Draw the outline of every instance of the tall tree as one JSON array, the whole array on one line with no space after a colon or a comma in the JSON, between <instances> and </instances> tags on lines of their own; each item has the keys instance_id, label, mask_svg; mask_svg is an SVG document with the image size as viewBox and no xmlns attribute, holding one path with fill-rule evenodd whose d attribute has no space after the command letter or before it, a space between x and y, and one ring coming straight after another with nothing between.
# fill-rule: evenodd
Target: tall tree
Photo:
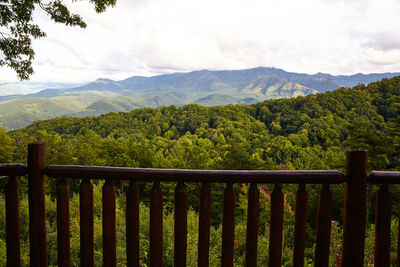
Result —
<instances>
[{"instance_id":1,"label":"tall tree","mask_svg":"<svg viewBox=\"0 0 400 267\"><path fill-rule=\"evenodd\" d=\"M46 36L46 33L40 29L40 27L33 22L33 13L36 8L43 9L53 21L70 26L78 26L82 28L86 28L86 23L79 15L70 13L70 12L62 0L47 1L37 0L0 0L0 67L8 66L13 69L21 80L27 80L33 72L32 63L35 53L32 47L32 39L42 38ZM117 0L89 0L94 6L97 13L104 12L108 6L114 6Z\"/></svg>"}]
</instances>

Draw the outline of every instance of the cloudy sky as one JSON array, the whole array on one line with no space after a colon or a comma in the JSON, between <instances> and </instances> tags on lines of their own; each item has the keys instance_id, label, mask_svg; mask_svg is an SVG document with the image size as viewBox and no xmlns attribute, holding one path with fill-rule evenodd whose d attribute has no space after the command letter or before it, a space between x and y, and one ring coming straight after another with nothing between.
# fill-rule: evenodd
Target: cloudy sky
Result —
<instances>
[{"instance_id":1,"label":"cloudy sky","mask_svg":"<svg viewBox=\"0 0 400 267\"><path fill-rule=\"evenodd\" d=\"M114 8L109 8L104 14L96 14L88 1L78 1L73 3L68 0L66 2L73 12L80 14L89 26L85 29L73 28L53 23L39 10L35 15L35 20L49 36L34 42L36 53L34 64L35 74L31 77L32 81L72 82L77 83L91 81L99 77L119 80L135 75L149 75L205 69L241 69L261 66L281 68L287 71L306 73L324 72L334 74L346 74L380 72L400 72L400 0L212 0L119 0ZM0 81L10 81L17 80L16 76L11 70L4 69L0 70Z\"/></svg>"}]
</instances>

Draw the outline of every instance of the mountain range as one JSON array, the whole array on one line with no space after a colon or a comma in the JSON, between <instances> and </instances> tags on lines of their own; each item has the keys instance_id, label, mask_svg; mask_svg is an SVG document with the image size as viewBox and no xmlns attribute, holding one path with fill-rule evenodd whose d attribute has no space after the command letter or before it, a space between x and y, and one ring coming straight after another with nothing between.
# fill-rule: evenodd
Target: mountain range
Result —
<instances>
[{"instance_id":1,"label":"mountain range","mask_svg":"<svg viewBox=\"0 0 400 267\"><path fill-rule=\"evenodd\" d=\"M46 119L59 116L80 116L97 115L109 112L120 112L142 107L156 107L168 105L181 105L193 103L209 106L232 104L249 104L258 102L268 99L287 98L334 90L340 87L351 87L361 83L365 84L386 78L391 78L400 74L396 73L342 75L337 76L323 73L306 74L287 72L281 69L260 67L254 69L213 71L202 70L185 73L176 73L160 75L149 77L135 76L119 81L101 78L89 83L72 88L46 89L35 93L0 96L0 124L10 129L21 128L36 120Z\"/></svg>"}]
</instances>

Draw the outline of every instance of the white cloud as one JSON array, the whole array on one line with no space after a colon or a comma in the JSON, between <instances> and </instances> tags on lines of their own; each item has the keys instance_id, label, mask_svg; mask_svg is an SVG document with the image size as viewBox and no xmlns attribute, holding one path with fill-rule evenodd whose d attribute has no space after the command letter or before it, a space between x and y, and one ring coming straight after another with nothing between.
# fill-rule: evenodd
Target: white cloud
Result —
<instances>
[{"instance_id":1,"label":"white cloud","mask_svg":"<svg viewBox=\"0 0 400 267\"><path fill-rule=\"evenodd\" d=\"M46 81L79 82L94 80L99 77L106 77L118 80L134 75L150 75L178 71L188 71L198 69L238 69L262 66L272 66L291 71L313 73L321 71L336 74L348 74L362 72L400 71L399 44L400 18L400 0L355 0L351 1L305 0L301 1L257 0L118 0L116 8L111 8L102 14L96 14L88 1L67 2L71 9L80 14L88 24L88 29L71 28L52 23L41 11L36 14L36 20L48 34L47 38L35 41L34 46L36 50L35 73L31 80ZM4 76L2 71L0 80L9 79L9 72Z\"/></svg>"}]
</instances>

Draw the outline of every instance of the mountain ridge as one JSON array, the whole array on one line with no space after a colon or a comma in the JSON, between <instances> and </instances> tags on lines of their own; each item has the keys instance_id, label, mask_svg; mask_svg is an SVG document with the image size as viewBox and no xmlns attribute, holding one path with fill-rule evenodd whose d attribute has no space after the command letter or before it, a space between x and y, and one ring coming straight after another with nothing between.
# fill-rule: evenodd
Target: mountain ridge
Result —
<instances>
[{"instance_id":1,"label":"mountain ridge","mask_svg":"<svg viewBox=\"0 0 400 267\"><path fill-rule=\"evenodd\" d=\"M116 92L121 95L125 95L133 93L142 93L149 90L156 91L175 91L195 89L196 90L201 89L209 91L213 90L236 89L240 90L249 87L250 84L258 84L263 81L266 86L271 86L277 83L290 83L299 84L307 88L320 92L337 89L342 86L347 87L355 86L359 83L368 83L385 78L389 78L400 75L400 72L396 73L375 73L365 74L359 73L351 75L334 75L323 73L310 74L290 72L277 68L257 67L257 68L238 70L221 70L211 71L206 69L187 72L178 72L170 74L164 74L147 77L145 76L133 76L117 81L106 78L99 78L94 81L77 87L57 89L46 89L36 93L0 96L0 102L3 98L42 97L50 97L74 94L81 91L91 91L89 90Z\"/></svg>"},{"instance_id":2,"label":"mountain ridge","mask_svg":"<svg viewBox=\"0 0 400 267\"><path fill-rule=\"evenodd\" d=\"M47 99L42 106L38 104L34 108L41 109L36 114L51 114L52 110L45 109L47 104L57 97L57 104L64 97L85 103L76 105L83 108L64 113L54 110L54 114L58 116L83 116L93 114L97 115L109 112L129 111L131 109L141 107L158 107L164 105L182 105L192 103L199 103L208 106L245 103L250 104L269 99L297 97L334 90L342 86L351 87L361 83L367 84L375 81L400 75L400 73L383 73L344 75L334 75L323 73L309 74L289 72L276 68L259 67L251 69L235 70L200 70L189 72L178 72L170 74L162 74L149 77L141 76L134 76L118 81L106 78L99 78L92 82L71 88L51 89L46 89L36 93L0 96L0 117L9 118L8 114L13 113L13 121L1 120L0 124L9 128L21 127L21 121L16 126L15 121L18 117L8 103L6 108L1 107L7 103L19 100L19 104L25 106L27 109L20 109L21 114L25 114L22 124L28 124L32 122L27 115L30 111L28 102L37 101L37 98ZM40 115L37 119L41 119Z\"/></svg>"}]
</instances>

